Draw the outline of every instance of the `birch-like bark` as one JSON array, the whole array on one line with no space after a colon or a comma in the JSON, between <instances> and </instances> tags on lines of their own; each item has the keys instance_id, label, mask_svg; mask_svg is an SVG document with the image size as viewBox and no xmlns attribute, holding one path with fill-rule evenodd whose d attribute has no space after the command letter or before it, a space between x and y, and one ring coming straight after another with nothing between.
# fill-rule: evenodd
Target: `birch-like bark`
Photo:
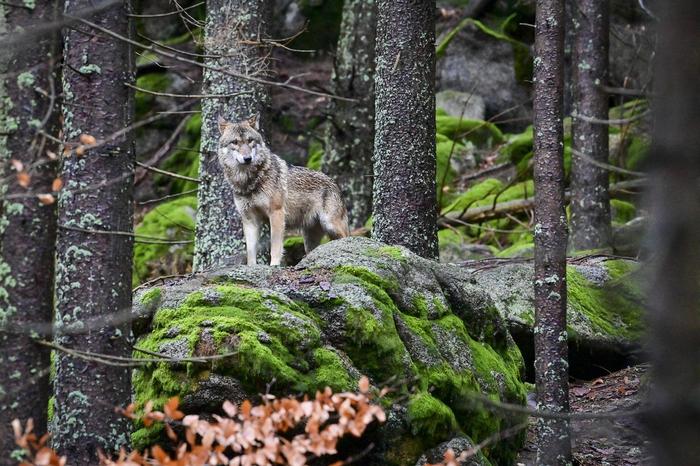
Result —
<instances>
[{"instance_id":1,"label":"birch-like bark","mask_svg":"<svg viewBox=\"0 0 700 466\"><path fill-rule=\"evenodd\" d=\"M537 0L534 72L534 151L535 155L534 178L536 195L534 236L535 250L535 366L538 409L565 413L569 411L568 384L568 355L566 325L566 304L567 300L566 271L567 227L565 206L563 154L564 29L564 0ZM554 466L571 464L571 448L568 420L539 418L537 425L537 465Z\"/></svg>"}]
</instances>

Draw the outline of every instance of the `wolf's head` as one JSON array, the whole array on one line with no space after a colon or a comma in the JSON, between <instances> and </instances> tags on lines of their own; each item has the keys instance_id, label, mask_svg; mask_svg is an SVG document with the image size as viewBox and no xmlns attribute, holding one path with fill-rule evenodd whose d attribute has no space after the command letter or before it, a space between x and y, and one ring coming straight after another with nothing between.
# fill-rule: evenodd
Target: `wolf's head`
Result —
<instances>
[{"instance_id":1,"label":"wolf's head","mask_svg":"<svg viewBox=\"0 0 700 466\"><path fill-rule=\"evenodd\" d=\"M218 122L221 135L219 141L218 158L224 165L232 167L242 168L261 164L264 160L266 151L266 147L261 135L258 131L259 127L258 115L256 115L248 119L236 123L228 122L220 116Z\"/></svg>"}]
</instances>

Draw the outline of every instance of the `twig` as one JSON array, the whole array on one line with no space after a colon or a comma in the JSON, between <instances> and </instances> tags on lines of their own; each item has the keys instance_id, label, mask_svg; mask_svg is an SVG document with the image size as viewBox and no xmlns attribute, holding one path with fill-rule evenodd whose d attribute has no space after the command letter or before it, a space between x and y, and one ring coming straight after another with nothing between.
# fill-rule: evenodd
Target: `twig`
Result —
<instances>
[{"instance_id":1,"label":"twig","mask_svg":"<svg viewBox=\"0 0 700 466\"><path fill-rule=\"evenodd\" d=\"M598 161L583 153L577 150L572 148L572 153L576 156L580 158L587 163L591 164L604 169L622 174L634 176L639 177L644 177L647 175L644 173L630 170L626 169L610 164Z\"/></svg>"},{"instance_id":2,"label":"twig","mask_svg":"<svg viewBox=\"0 0 700 466\"><path fill-rule=\"evenodd\" d=\"M138 18L156 18L177 15L184 11L188 10L193 9L206 3L203 1L184 8L182 7L174 11L164 13L156 14L128 14L127 17Z\"/></svg>"},{"instance_id":3,"label":"twig","mask_svg":"<svg viewBox=\"0 0 700 466\"><path fill-rule=\"evenodd\" d=\"M158 49L152 45L146 45L114 32L97 24L82 18L75 18L82 23L107 35L145 50L185 63L245 80L265 85L275 86L323 97L351 102L357 102L353 99L321 92L315 91L295 85L282 83L252 76L237 72L224 68L210 65L179 56L176 54Z\"/></svg>"},{"instance_id":4,"label":"twig","mask_svg":"<svg viewBox=\"0 0 700 466\"><path fill-rule=\"evenodd\" d=\"M143 206L144 205L148 205L170 199L195 193L199 190L196 187L195 189L184 191L180 193L177 193L163 196L159 198L152 199L144 201L137 202L137 205Z\"/></svg>"},{"instance_id":5,"label":"twig","mask_svg":"<svg viewBox=\"0 0 700 466\"><path fill-rule=\"evenodd\" d=\"M198 99L207 98L227 98L250 94L253 92L247 91L228 94L178 94L154 91L146 89L133 85L129 83L124 83L124 85L131 88L144 93L159 96L178 98Z\"/></svg>"},{"instance_id":6,"label":"twig","mask_svg":"<svg viewBox=\"0 0 700 466\"><path fill-rule=\"evenodd\" d=\"M141 167L147 170L152 171L164 175L174 178L197 183L201 183L199 179L177 174L150 166L149 166L137 161L136 164Z\"/></svg>"},{"instance_id":7,"label":"twig","mask_svg":"<svg viewBox=\"0 0 700 466\"><path fill-rule=\"evenodd\" d=\"M181 120L173 132L165 142L156 152L152 157L145 162L145 165L152 166L158 165L163 157L168 154L172 146L179 137L180 133L186 128L189 117L186 117L181 119ZM147 172L145 169L136 174L134 182L134 186L140 184L146 176Z\"/></svg>"},{"instance_id":8,"label":"twig","mask_svg":"<svg viewBox=\"0 0 700 466\"><path fill-rule=\"evenodd\" d=\"M630 123L641 119L645 117L650 114L650 110L646 110L646 111L628 118L618 119L600 119L588 116L575 113L572 113L572 118L580 119L586 122L597 124L616 125L622 125Z\"/></svg>"},{"instance_id":9,"label":"twig","mask_svg":"<svg viewBox=\"0 0 700 466\"><path fill-rule=\"evenodd\" d=\"M189 244L193 242L192 240L170 240L166 238L161 238L148 235L142 235L126 231L113 231L90 229L70 226L62 224L57 226L62 229L92 234L123 236L135 238L135 241L150 244ZM140 239L147 240L145 241L140 241Z\"/></svg>"}]
</instances>

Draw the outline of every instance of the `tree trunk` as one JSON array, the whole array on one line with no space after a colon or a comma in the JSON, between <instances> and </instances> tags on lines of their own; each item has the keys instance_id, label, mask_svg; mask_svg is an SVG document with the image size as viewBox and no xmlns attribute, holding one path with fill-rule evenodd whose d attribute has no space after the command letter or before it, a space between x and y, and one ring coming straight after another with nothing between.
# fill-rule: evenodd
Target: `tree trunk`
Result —
<instances>
[{"instance_id":1,"label":"tree trunk","mask_svg":"<svg viewBox=\"0 0 700 466\"><path fill-rule=\"evenodd\" d=\"M0 130L0 195L3 199L0 209L0 341L0 364L6 376L0 385L0 463L6 465L13 450L11 420L33 418L36 432L41 435L47 431L47 410L50 393L49 380L49 349L35 343L30 331L49 325L53 317L53 279L56 225L56 204L43 204L31 193L48 193L56 176L56 166L46 155L47 150L58 151L54 144L37 134L37 128L29 122L40 122L47 116L42 129L51 134L57 133L58 113L49 99L35 90L58 93L54 86L55 64L59 60L60 40L58 33L22 46L0 51ZM40 0L30 9L0 5L0 37L39 23L52 21L58 12L59 3L48 0ZM18 174L9 160L20 161L31 178L28 188L19 185Z\"/></svg>"},{"instance_id":2,"label":"tree trunk","mask_svg":"<svg viewBox=\"0 0 700 466\"><path fill-rule=\"evenodd\" d=\"M373 236L382 242L401 245L424 257L434 259L438 258L435 141L435 1L379 0L376 57L376 125L373 200L374 213Z\"/></svg>"},{"instance_id":3,"label":"tree trunk","mask_svg":"<svg viewBox=\"0 0 700 466\"><path fill-rule=\"evenodd\" d=\"M584 159L582 155L602 163L608 163L608 125L592 123L576 117L577 114L602 120L608 120L608 96L600 87L608 83L609 17L609 4L607 0L580 0L573 12L575 32L573 68L574 86L574 112L572 130L573 149L571 175L572 200L571 205L571 247L576 250L602 249L611 247L612 237L608 171Z\"/></svg>"},{"instance_id":4,"label":"tree trunk","mask_svg":"<svg viewBox=\"0 0 700 466\"><path fill-rule=\"evenodd\" d=\"M222 264L232 257L245 254L241 220L235 206L232 188L225 179L217 159L219 134L218 117L221 116L230 121L239 121L257 113L262 113L269 101L267 89L262 85L211 70L204 70L203 94L226 94L246 92L246 94L229 98L202 99L201 155L200 159L197 224L196 223L194 269L200 271ZM205 33L205 44L208 55L225 55L221 58L208 58L204 61L213 66L253 75L267 72L264 60L265 46L242 44L241 40L254 41L264 37L268 26L269 0L208 0Z\"/></svg>"},{"instance_id":5,"label":"tree trunk","mask_svg":"<svg viewBox=\"0 0 700 466\"><path fill-rule=\"evenodd\" d=\"M375 1L357 0L346 0L344 4L340 36L338 44L333 77L333 92L337 95L357 99L357 103L333 100L330 109L332 116L326 137L326 152L323 159L322 170L336 181L340 187L348 209L350 228L362 227L372 212L372 159L374 139L374 74L376 19L376 5Z\"/></svg>"},{"instance_id":6,"label":"tree trunk","mask_svg":"<svg viewBox=\"0 0 700 466\"><path fill-rule=\"evenodd\" d=\"M125 42L100 34L81 24L75 24L64 32L63 114L66 149L91 140L83 135L88 134L105 144L80 154L81 148L64 154L61 174L65 183L59 197L59 231L57 243L55 295L56 299L55 342L65 347L82 351L122 356L130 356L130 324L123 322L130 312L131 298L133 237L122 235L89 233L71 228L105 231L132 231L134 150L130 132L124 133L112 140L108 137L132 123L133 97L124 83L132 83L134 66L132 49ZM74 466L98 465L96 450L112 452L129 443L130 421L115 413L114 406L126 406L131 399L130 368L109 366L97 361L77 358L59 351L56 360L55 393L56 408L53 423L53 446ZM121 35L130 36L128 0L87 19ZM92 6L92 0L72 0L66 7L66 13L71 14Z\"/></svg>"},{"instance_id":7,"label":"tree trunk","mask_svg":"<svg viewBox=\"0 0 700 466\"><path fill-rule=\"evenodd\" d=\"M652 188L649 196L653 222L650 238L654 255L649 294L650 347L653 371L652 411L648 419L654 443L655 463L659 465L686 465L697 464L700 453L700 408L697 401L700 390L700 247L700 190L697 183L700 178L700 160L697 155L700 144L700 89L696 80L700 74L700 6L696 0L679 0L660 3L661 28L656 71L655 126L651 159Z\"/></svg>"},{"instance_id":8,"label":"tree trunk","mask_svg":"<svg viewBox=\"0 0 700 466\"><path fill-rule=\"evenodd\" d=\"M535 365L538 408L545 411L568 412L568 358L566 328L566 262L567 228L565 209L563 154L563 123L564 5L562 0L537 0L534 72L534 151L535 155L534 178L536 195L534 236L535 252L535 316L536 322L535 343ZM571 449L568 420L539 418L537 428L537 465L565 465L571 463Z\"/></svg>"}]
</instances>

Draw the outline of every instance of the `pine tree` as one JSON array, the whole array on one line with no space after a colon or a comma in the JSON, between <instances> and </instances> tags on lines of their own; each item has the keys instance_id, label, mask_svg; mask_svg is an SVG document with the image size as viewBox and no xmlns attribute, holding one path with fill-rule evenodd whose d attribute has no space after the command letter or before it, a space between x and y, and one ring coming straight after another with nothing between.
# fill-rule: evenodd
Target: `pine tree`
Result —
<instances>
[{"instance_id":1,"label":"pine tree","mask_svg":"<svg viewBox=\"0 0 700 466\"><path fill-rule=\"evenodd\" d=\"M608 163L608 128L606 124L594 123L591 119L608 120L608 96L601 86L607 85L609 40L609 2L605 0L580 0L572 11L574 29L573 74L573 101L571 189L571 230L570 245L575 250L584 250L610 248L612 239L608 171L600 165Z\"/></svg>"},{"instance_id":2,"label":"pine tree","mask_svg":"<svg viewBox=\"0 0 700 466\"><path fill-rule=\"evenodd\" d=\"M331 118L326 137L326 152L323 159L322 170L336 181L340 187L347 206L350 228L357 228L363 226L372 213L372 160L374 140L374 108L375 102L374 83L376 18L376 4L374 0L348 0L344 2L341 28L334 68L333 81L333 91L335 95L356 99L356 102L333 100L330 107Z\"/></svg>"},{"instance_id":3,"label":"pine tree","mask_svg":"<svg viewBox=\"0 0 700 466\"><path fill-rule=\"evenodd\" d=\"M36 343L34 336L46 336L53 316L53 279L56 225L56 206L51 195L56 174L56 165L46 153L57 153L57 146L39 133L39 129L53 135L57 134L58 112L50 97L60 91L54 87L54 75L60 52L60 38L58 34L49 34L42 39L0 50L0 161L2 168L0 175L0 193L2 200L0 211L0 349L0 365L6 375L0 385L0 458L9 458L14 446L10 440L13 436L10 424L13 419L33 418L36 432L43 435L47 430L47 409L50 393L49 380L49 349ZM62 3L49 0L37 0L32 9L0 5L0 37L21 29L27 30L37 23L52 21ZM43 203L36 194L42 194Z\"/></svg>"},{"instance_id":4,"label":"pine tree","mask_svg":"<svg viewBox=\"0 0 700 466\"><path fill-rule=\"evenodd\" d=\"M697 402L700 389L700 273L698 266L700 260L700 188L700 159L697 154L700 143L700 89L696 81L700 73L700 7L696 0L677 0L658 4L661 22L655 85L654 111L656 116L650 162L652 185L648 198L651 202L651 228L649 242L653 251L652 273L648 283L650 336L649 346L652 359L653 389L650 394L653 408L647 417L654 446L655 464L664 466L697 464L700 454L700 409Z\"/></svg>"},{"instance_id":5,"label":"pine tree","mask_svg":"<svg viewBox=\"0 0 700 466\"><path fill-rule=\"evenodd\" d=\"M133 96L125 84L133 81L133 52L128 43L100 33L81 21L64 30L63 110L65 149L63 153L61 173L64 185L58 200L58 236L57 240L55 294L56 298L55 343L65 348L124 357L131 354L129 315L131 304L133 237L115 232L131 232L133 228L133 185L134 155L131 132L120 132L132 123ZM114 407L128 405L131 397L131 368L115 366L58 351L56 360L53 446L74 466L95 466L98 448L109 453L129 444L130 422L115 412ZM126 0L85 19L124 36L130 36L128 16L130 4ZM74 0L66 4L66 14L75 16L94 6L92 0Z\"/></svg>"},{"instance_id":6,"label":"pine tree","mask_svg":"<svg viewBox=\"0 0 700 466\"><path fill-rule=\"evenodd\" d=\"M563 153L564 33L564 0L538 0L536 6L536 23L534 73L534 179L536 196L534 237L535 251L535 368L538 409L565 413L569 411L568 386L568 353L566 331L566 308L567 298L566 275L567 226L565 210ZM537 428L537 464L544 466L571 465L571 448L568 420L539 418Z\"/></svg>"},{"instance_id":7,"label":"pine tree","mask_svg":"<svg viewBox=\"0 0 700 466\"><path fill-rule=\"evenodd\" d=\"M376 121L373 202L374 219L373 237L386 243L402 245L422 256L434 259L438 258L437 225L435 135L435 1L378 0L378 16L376 58Z\"/></svg>"}]
</instances>

